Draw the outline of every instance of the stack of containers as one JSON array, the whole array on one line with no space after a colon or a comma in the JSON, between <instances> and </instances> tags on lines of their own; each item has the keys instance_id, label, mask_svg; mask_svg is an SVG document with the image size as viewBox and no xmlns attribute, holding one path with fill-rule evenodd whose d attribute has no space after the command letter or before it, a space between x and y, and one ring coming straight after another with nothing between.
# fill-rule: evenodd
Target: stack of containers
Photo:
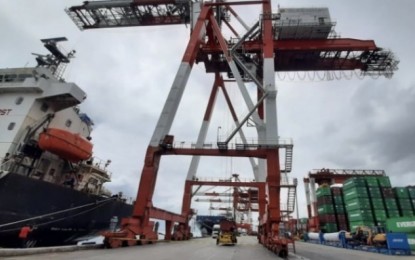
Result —
<instances>
[{"instance_id":1,"label":"stack of containers","mask_svg":"<svg viewBox=\"0 0 415 260\"><path fill-rule=\"evenodd\" d=\"M400 233L406 233L408 239L408 243L412 251L415 251L415 218L413 217L401 217L397 218L393 218L387 219L386 224L386 230L387 232Z\"/></svg>"},{"instance_id":2,"label":"stack of containers","mask_svg":"<svg viewBox=\"0 0 415 260\"><path fill-rule=\"evenodd\" d=\"M387 217L387 212L385 207L384 202L380 188L379 179L379 177L375 176L365 176L364 178L366 182L368 191L369 199L371 204L371 208L373 213L374 220L376 225L381 226L385 226L386 221ZM384 180L384 176L381 177L383 185L385 185L389 182Z\"/></svg>"},{"instance_id":3,"label":"stack of containers","mask_svg":"<svg viewBox=\"0 0 415 260\"><path fill-rule=\"evenodd\" d=\"M395 195L391 186L390 180L388 176L380 176L378 177L377 177L381 192L382 198L383 198L386 211L388 219L389 218L393 218L398 217L400 216L398 208L395 197Z\"/></svg>"},{"instance_id":4,"label":"stack of containers","mask_svg":"<svg viewBox=\"0 0 415 260\"><path fill-rule=\"evenodd\" d=\"M413 217L412 220L412 225L408 225L408 226L412 226L413 229L412 232L407 234L408 238L408 242L410 246L412 251L415 251L415 220ZM415 186L409 186L407 187L410 199L414 212L415 214Z\"/></svg>"},{"instance_id":5,"label":"stack of containers","mask_svg":"<svg viewBox=\"0 0 415 260\"><path fill-rule=\"evenodd\" d=\"M319 223L321 231L325 233L337 232L338 231L337 227L334 207L330 187L327 185L321 185L316 191Z\"/></svg>"},{"instance_id":6,"label":"stack of containers","mask_svg":"<svg viewBox=\"0 0 415 260\"><path fill-rule=\"evenodd\" d=\"M356 227L361 226L374 226L374 221L371 203L369 197L368 190L366 186L366 182L364 178L354 177L347 180L343 183L343 196L347 212L349 223L349 230L352 231L356 230Z\"/></svg>"},{"instance_id":7,"label":"stack of containers","mask_svg":"<svg viewBox=\"0 0 415 260\"><path fill-rule=\"evenodd\" d=\"M397 187L393 188L396 199L398 206L400 215L403 217L412 217L414 216L414 212L412 206L412 202L410 198L409 192L407 187Z\"/></svg>"},{"instance_id":8,"label":"stack of containers","mask_svg":"<svg viewBox=\"0 0 415 260\"><path fill-rule=\"evenodd\" d=\"M342 189L341 187L331 187L331 190L333 201L338 230L347 230L348 228L347 218L345 206L343 198L343 194Z\"/></svg>"},{"instance_id":9,"label":"stack of containers","mask_svg":"<svg viewBox=\"0 0 415 260\"><path fill-rule=\"evenodd\" d=\"M409 186L407 187L410 199L414 212L415 214L415 186Z\"/></svg>"}]
</instances>

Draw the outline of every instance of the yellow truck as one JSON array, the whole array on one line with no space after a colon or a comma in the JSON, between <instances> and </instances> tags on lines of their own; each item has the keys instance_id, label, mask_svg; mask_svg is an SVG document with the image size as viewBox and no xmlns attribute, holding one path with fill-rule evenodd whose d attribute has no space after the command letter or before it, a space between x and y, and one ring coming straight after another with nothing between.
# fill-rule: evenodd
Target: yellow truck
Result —
<instances>
[{"instance_id":1,"label":"yellow truck","mask_svg":"<svg viewBox=\"0 0 415 260\"><path fill-rule=\"evenodd\" d=\"M220 221L220 231L216 241L217 246L218 245L235 245L237 242L237 240L235 232L237 231L237 227L235 221L226 219L224 219Z\"/></svg>"}]
</instances>

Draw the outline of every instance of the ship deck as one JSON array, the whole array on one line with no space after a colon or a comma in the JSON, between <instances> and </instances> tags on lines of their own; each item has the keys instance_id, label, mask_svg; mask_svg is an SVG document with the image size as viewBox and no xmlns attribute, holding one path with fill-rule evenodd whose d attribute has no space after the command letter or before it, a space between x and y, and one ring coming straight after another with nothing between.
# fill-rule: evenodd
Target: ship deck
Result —
<instances>
[{"instance_id":1,"label":"ship deck","mask_svg":"<svg viewBox=\"0 0 415 260\"><path fill-rule=\"evenodd\" d=\"M278 258L273 253L267 250L261 245L257 243L256 237L248 236L238 237L238 244L234 246L217 246L215 240L211 238L206 238L194 239L187 241L175 241L155 244L114 249L100 249L78 250L67 252L60 252L56 249L47 253L27 255L2 257L2 254L5 250L0 249L0 259L28 260L55 259L65 260L74 259L102 260L109 259L136 259L138 255L140 259L162 260L167 259L196 259L200 260L215 259L227 259L250 260L254 259L269 260ZM351 259L372 260L387 260L402 259L400 260L414 259L414 256L398 256L378 254L367 252L337 248L320 245L301 242L296 242L296 254L291 251L288 259L297 259L324 260L328 259L347 260ZM27 249L15 249L16 253L20 252ZM37 249L29 249L34 251Z\"/></svg>"}]
</instances>

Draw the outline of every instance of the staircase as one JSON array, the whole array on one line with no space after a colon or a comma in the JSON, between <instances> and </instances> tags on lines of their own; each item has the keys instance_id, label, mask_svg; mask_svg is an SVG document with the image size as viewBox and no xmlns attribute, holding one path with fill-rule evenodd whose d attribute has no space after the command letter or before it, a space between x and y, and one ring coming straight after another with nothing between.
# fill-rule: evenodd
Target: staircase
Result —
<instances>
[{"instance_id":1,"label":"staircase","mask_svg":"<svg viewBox=\"0 0 415 260\"><path fill-rule=\"evenodd\" d=\"M280 170L282 171L280 172L287 173L291 172L292 168L293 154L293 147L292 145L290 146L286 146L285 149L286 150L285 155L285 165L284 169Z\"/></svg>"}]
</instances>

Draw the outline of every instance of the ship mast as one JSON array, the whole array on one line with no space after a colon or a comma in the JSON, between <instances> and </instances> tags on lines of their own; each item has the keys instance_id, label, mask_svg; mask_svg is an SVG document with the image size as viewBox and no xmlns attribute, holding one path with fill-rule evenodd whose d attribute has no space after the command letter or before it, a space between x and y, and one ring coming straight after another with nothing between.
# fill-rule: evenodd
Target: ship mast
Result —
<instances>
[{"instance_id":1,"label":"ship mast","mask_svg":"<svg viewBox=\"0 0 415 260\"><path fill-rule=\"evenodd\" d=\"M37 66L35 67L44 67L49 69L56 78L61 80L64 72L68 63L69 63L71 58L73 58L76 52L75 50L72 50L65 55L60 49L56 43L63 41L67 41L67 37L58 37L56 38L41 39L41 42L43 42L46 49L48 49L51 54L44 55L35 53L31 53L36 56Z\"/></svg>"}]
</instances>

